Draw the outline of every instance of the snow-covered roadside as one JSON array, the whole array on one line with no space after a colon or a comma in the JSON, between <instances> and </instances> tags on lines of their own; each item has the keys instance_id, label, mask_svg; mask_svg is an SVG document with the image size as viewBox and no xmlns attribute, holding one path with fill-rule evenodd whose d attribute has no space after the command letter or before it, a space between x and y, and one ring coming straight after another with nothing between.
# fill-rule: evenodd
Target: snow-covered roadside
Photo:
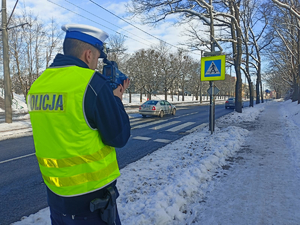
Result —
<instances>
[{"instance_id":1,"label":"snow-covered roadside","mask_svg":"<svg viewBox=\"0 0 300 225\"><path fill-rule=\"evenodd\" d=\"M282 103L281 112L283 118L285 119L283 123L282 132L286 144L291 151L292 156L292 162L295 168L297 168L299 179L300 177L300 109L299 111L300 106L295 102L291 102L291 100Z\"/></svg>"},{"instance_id":2,"label":"snow-covered roadside","mask_svg":"<svg viewBox=\"0 0 300 225\"><path fill-rule=\"evenodd\" d=\"M136 162L129 165L121 170L121 176L117 183L120 193L118 200L118 207L123 225L154 224L191 224L196 218L197 214L195 205L199 205L204 199L213 178L223 165L224 167L227 163L225 159L235 154L241 147L245 141L248 131L238 126L229 126L222 128L216 128L215 134L211 135L207 127L203 128L168 145L147 156ZM233 113L218 120L217 123L225 123L225 121L246 121L254 121L264 109L266 104L260 104L253 108L245 108L242 114ZM14 223L14 225L26 224L50 224L49 214L49 210L46 208L35 214L25 218L21 221Z\"/></svg>"},{"instance_id":3,"label":"snow-covered roadside","mask_svg":"<svg viewBox=\"0 0 300 225\"><path fill-rule=\"evenodd\" d=\"M190 207L193 203L201 201L205 194L205 190L218 167L222 166L226 164L225 159L233 154L239 149L245 138L248 132L244 129L236 127L229 127L222 130L218 130L211 136L205 127L205 131L195 133L176 141L152 154L147 156L135 163L128 166L121 171L123 175L118 181L118 186L120 190L120 197L118 200L118 205L122 220L124 224L182 224L183 221L192 220L193 208Z\"/></svg>"},{"instance_id":4,"label":"snow-covered roadside","mask_svg":"<svg viewBox=\"0 0 300 225\"><path fill-rule=\"evenodd\" d=\"M206 196L205 201L201 204L195 205L195 211L199 212L196 217L195 224L220 224L224 225L241 224L260 224L269 225L274 224L283 225L287 224L292 225L298 225L300 220L300 215L299 211L300 203L300 195L299 191L300 181L299 160L300 144L299 140L300 132L300 128L299 124L300 118L300 105L289 101L281 103L270 103L256 121L250 125L246 123L240 125L249 127L249 135L242 147L233 158L229 160L229 170L226 171L226 176L221 177L209 191Z\"/></svg>"},{"instance_id":5,"label":"snow-covered roadside","mask_svg":"<svg viewBox=\"0 0 300 225\"><path fill-rule=\"evenodd\" d=\"M15 93L13 93L12 106L12 110L15 112L22 113L26 113L28 111L27 108L27 104L26 106L24 95L19 95ZM4 98L4 91L1 87L0 90L0 97ZM0 108L0 112L4 112L4 110Z\"/></svg>"},{"instance_id":6,"label":"snow-covered roadside","mask_svg":"<svg viewBox=\"0 0 300 225\"><path fill-rule=\"evenodd\" d=\"M28 119L23 121L14 122L11 124L5 123L1 123L0 126L0 141L12 138L16 138L25 136L29 136L32 135L32 129L31 124L29 119L29 115L28 114L24 116L21 116L25 119ZM20 119L22 117L17 117Z\"/></svg>"}]
</instances>

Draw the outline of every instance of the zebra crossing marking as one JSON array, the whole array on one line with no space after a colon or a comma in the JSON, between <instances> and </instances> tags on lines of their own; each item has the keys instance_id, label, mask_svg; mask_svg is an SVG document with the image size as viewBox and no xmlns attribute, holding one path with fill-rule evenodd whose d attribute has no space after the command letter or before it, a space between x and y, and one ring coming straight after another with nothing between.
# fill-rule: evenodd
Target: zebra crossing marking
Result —
<instances>
[{"instance_id":1,"label":"zebra crossing marking","mask_svg":"<svg viewBox=\"0 0 300 225\"><path fill-rule=\"evenodd\" d=\"M163 143L169 143L170 141L171 140L163 139L157 139L153 141Z\"/></svg>"},{"instance_id":2,"label":"zebra crossing marking","mask_svg":"<svg viewBox=\"0 0 300 225\"><path fill-rule=\"evenodd\" d=\"M144 140L146 141L152 139L148 137L136 136L137 137L134 137L131 139Z\"/></svg>"},{"instance_id":3,"label":"zebra crossing marking","mask_svg":"<svg viewBox=\"0 0 300 225\"><path fill-rule=\"evenodd\" d=\"M142 119L140 118L132 118L134 119L130 119L130 121L138 121Z\"/></svg>"},{"instance_id":4,"label":"zebra crossing marking","mask_svg":"<svg viewBox=\"0 0 300 225\"><path fill-rule=\"evenodd\" d=\"M135 127L130 128L133 129L141 128L153 125L164 122L167 120L159 120L154 122L143 124L144 125L139 125Z\"/></svg>"},{"instance_id":5,"label":"zebra crossing marking","mask_svg":"<svg viewBox=\"0 0 300 225\"><path fill-rule=\"evenodd\" d=\"M152 128L149 129L157 130L171 125L181 122L182 121L173 121L171 122L157 126L156 126Z\"/></svg>"},{"instance_id":6,"label":"zebra crossing marking","mask_svg":"<svg viewBox=\"0 0 300 225\"><path fill-rule=\"evenodd\" d=\"M141 120L136 122L130 123L131 127L133 125L144 123L146 123L154 120L156 119L151 119L147 120Z\"/></svg>"},{"instance_id":7,"label":"zebra crossing marking","mask_svg":"<svg viewBox=\"0 0 300 225\"><path fill-rule=\"evenodd\" d=\"M195 123L196 122L187 122L185 123L184 123L178 126L176 126L165 131L175 132L186 127L191 125Z\"/></svg>"}]
</instances>

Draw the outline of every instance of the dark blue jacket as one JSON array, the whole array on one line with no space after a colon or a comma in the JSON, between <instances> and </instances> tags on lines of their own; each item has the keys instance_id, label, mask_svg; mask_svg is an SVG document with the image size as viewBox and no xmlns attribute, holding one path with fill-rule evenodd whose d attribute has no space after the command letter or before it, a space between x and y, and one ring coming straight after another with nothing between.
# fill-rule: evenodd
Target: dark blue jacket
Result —
<instances>
[{"instance_id":1,"label":"dark blue jacket","mask_svg":"<svg viewBox=\"0 0 300 225\"><path fill-rule=\"evenodd\" d=\"M130 136L130 125L129 118L124 108L122 101L117 97L113 95L113 92L108 80L101 74L98 71L93 77L88 85L85 97L84 106L84 111L89 125L93 128L97 128L101 136L103 143L107 145L119 148L123 147L127 142ZM96 191L91 193L76 197L62 197L55 194L49 189L47 188L49 206L58 211L65 214L77 215L87 213L89 212L89 202L104 195L103 190ZM54 60L50 67L56 67L69 66L73 65L85 68L89 68L86 63L75 57L58 54ZM115 181L109 186L115 186Z\"/></svg>"}]
</instances>

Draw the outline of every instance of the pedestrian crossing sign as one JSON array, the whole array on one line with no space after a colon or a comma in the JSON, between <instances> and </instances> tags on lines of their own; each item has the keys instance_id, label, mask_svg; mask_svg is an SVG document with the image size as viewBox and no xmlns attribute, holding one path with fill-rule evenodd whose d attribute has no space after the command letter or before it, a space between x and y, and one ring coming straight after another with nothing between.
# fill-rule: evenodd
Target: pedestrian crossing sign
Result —
<instances>
[{"instance_id":1,"label":"pedestrian crossing sign","mask_svg":"<svg viewBox=\"0 0 300 225\"><path fill-rule=\"evenodd\" d=\"M225 55L217 55L219 56L202 57L201 60L201 81L208 81L221 80L225 80L225 62L226 58Z\"/></svg>"}]
</instances>

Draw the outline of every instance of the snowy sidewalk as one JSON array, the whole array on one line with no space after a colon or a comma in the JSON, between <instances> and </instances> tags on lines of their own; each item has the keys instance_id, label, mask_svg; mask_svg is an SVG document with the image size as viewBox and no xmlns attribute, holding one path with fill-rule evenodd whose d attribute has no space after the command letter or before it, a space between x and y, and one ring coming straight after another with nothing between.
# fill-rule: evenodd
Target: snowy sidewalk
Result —
<instances>
[{"instance_id":1,"label":"snowy sidewalk","mask_svg":"<svg viewBox=\"0 0 300 225\"><path fill-rule=\"evenodd\" d=\"M217 120L215 133L211 135L206 126L167 145L122 169L117 185L121 194L117 201L121 220L123 225L180 225L186 224L207 225L272 225L293 225L300 224L300 194L298 190L300 186L300 145L299 141L300 133L300 106L290 101L284 102L270 102L243 109L243 113L232 112ZM13 225L50 225L49 209L46 208L38 212L22 219Z\"/></svg>"},{"instance_id":2,"label":"snowy sidewalk","mask_svg":"<svg viewBox=\"0 0 300 225\"><path fill-rule=\"evenodd\" d=\"M217 182L214 189L207 196L206 202L199 209L199 218L195 224L220 224L224 225L235 224L259 224L263 225L280 224L300 224L300 194L299 190L300 186L299 169L299 143L300 134L299 127L294 124L288 117L288 112L284 111L284 106L278 108L278 104L270 104L252 126L249 124L247 129L251 131L247 140L234 159L232 158L233 163L228 172L228 176L221 177L219 182Z\"/></svg>"}]
</instances>

